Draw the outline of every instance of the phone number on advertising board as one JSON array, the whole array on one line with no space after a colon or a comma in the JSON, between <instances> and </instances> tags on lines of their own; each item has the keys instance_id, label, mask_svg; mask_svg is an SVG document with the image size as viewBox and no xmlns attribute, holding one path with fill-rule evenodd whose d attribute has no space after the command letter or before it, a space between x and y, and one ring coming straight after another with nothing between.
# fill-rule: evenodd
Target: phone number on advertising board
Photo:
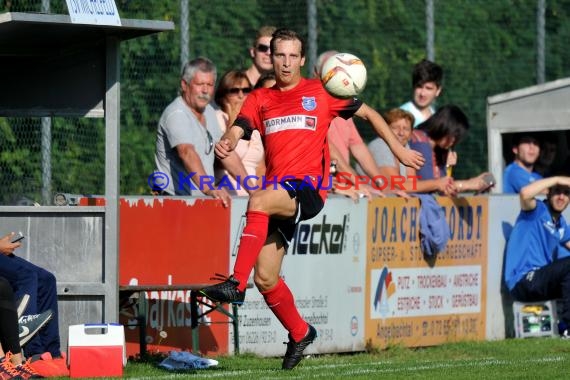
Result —
<instances>
[{"instance_id":1,"label":"phone number on advertising board","mask_svg":"<svg viewBox=\"0 0 570 380\"><path fill-rule=\"evenodd\" d=\"M462 320L456 319L444 319L425 321L422 324L422 332L423 336L446 336L453 334L474 335L478 333L477 323L479 318L467 318Z\"/></svg>"}]
</instances>

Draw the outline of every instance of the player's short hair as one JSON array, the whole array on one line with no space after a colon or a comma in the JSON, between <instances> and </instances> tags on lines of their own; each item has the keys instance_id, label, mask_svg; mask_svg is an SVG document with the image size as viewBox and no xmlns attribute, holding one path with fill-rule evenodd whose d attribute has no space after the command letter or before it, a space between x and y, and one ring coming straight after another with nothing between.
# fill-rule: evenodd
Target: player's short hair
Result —
<instances>
[{"instance_id":1,"label":"player's short hair","mask_svg":"<svg viewBox=\"0 0 570 380\"><path fill-rule=\"evenodd\" d=\"M281 40L292 41L297 40L301 42L301 57L305 57L305 42L303 38L296 32L292 30L284 28L280 28L275 31L272 36L271 44L271 54L274 54L275 50L275 45L277 40Z\"/></svg>"},{"instance_id":2,"label":"player's short hair","mask_svg":"<svg viewBox=\"0 0 570 380\"><path fill-rule=\"evenodd\" d=\"M424 59L417 63L414 67L412 75L412 84L414 89L425 84L429 82L434 82L439 87L441 87L443 78L443 70L441 66L433 62L426 59Z\"/></svg>"}]
</instances>

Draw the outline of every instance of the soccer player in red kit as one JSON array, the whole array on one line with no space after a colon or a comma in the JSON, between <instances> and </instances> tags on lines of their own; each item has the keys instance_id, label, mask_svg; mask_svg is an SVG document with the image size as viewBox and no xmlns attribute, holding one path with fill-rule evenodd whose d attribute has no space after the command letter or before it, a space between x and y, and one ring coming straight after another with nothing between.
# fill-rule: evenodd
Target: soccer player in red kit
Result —
<instances>
[{"instance_id":1,"label":"soccer player in red kit","mask_svg":"<svg viewBox=\"0 0 570 380\"><path fill-rule=\"evenodd\" d=\"M314 217L323 207L327 192L329 169L329 157L327 133L331 120L338 116L349 118L355 115L368 121L374 129L388 144L394 153L404 164L419 169L424 161L420 153L404 148L395 137L379 114L367 105L356 99L339 99L328 94L318 79L306 79L301 76L301 68L305 62L305 48L303 40L295 31L280 29L274 32L270 45L271 54L277 82L274 87L254 90L246 99L234 124L222 137L215 147L216 156L224 160L235 147L240 138L248 139L255 128L259 131L264 142L266 167L266 180L259 189L251 194L246 213L246 224L241 236L240 244L233 274L222 282L202 289L201 294L216 302L243 303L247 281L255 265L254 281L269 307L289 333L289 341L282 365L282 369L292 369L300 362L304 350L316 337L317 331L303 319L297 309L291 291L279 275L284 254L294 234L296 223Z\"/></svg>"}]
</instances>

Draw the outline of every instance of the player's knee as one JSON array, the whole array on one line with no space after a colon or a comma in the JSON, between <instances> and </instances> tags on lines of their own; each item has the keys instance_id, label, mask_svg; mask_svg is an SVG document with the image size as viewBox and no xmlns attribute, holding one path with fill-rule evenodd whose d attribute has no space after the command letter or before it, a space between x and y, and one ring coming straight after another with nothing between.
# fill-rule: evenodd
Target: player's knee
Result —
<instances>
[{"instance_id":1,"label":"player's knee","mask_svg":"<svg viewBox=\"0 0 570 380\"><path fill-rule=\"evenodd\" d=\"M252 194L249 200L248 206L248 210L253 211L265 211L265 204L264 197L261 190L257 192L253 194Z\"/></svg>"},{"instance_id":2,"label":"player's knee","mask_svg":"<svg viewBox=\"0 0 570 380\"><path fill-rule=\"evenodd\" d=\"M263 292L271 289L276 286L278 279L278 275L277 277L273 276L269 276L265 275L265 276L261 273L256 273L254 276L254 282L257 288L260 292Z\"/></svg>"}]
</instances>

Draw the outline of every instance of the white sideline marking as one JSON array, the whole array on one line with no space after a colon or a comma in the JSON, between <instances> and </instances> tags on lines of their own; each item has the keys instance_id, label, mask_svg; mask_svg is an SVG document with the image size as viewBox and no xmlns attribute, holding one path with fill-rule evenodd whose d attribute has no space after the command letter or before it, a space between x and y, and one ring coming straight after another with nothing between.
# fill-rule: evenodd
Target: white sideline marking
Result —
<instances>
[{"instance_id":1,"label":"white sideline marking","mask_svg":"<svg viewBox=\"0 0 570 380\"><path fill-rule=\"evenodd\" d=\"M460 360L456 360L446 363L435 363L428 361L422 364L400 368L361 368L364 367L400 364L399 362L387 361L381 361L369 363L352 363L330 364L314 366L304 366L297 369L299 376L287 376L288 379L302 379L306 378L308 372L320 371L324 369L347 368L346 372L336 375L356 375L386 373L397 373L447 368L470 367L482 367L521 363L539 363L560 362L566 359L559 356L519 360L509 360L489 358L472 360L468 359ZM272 379L279 377L280 369L276 369L273 375L266 370L243 370L221 371L212 372L205 370L203 372L199 370L192 372L192 376L198 376L201 378L217 378L230 376L251 375L257 375L255 379ZM163 376L141 377L133 377L129 379L137 380L146 380L188 378L189 373L178 373L174 374L167 374ZM312 373L311 378L330 377L330 374L320 374ZM357 367L352 369L348 367Z\"/></svg>"}]
</instances>

